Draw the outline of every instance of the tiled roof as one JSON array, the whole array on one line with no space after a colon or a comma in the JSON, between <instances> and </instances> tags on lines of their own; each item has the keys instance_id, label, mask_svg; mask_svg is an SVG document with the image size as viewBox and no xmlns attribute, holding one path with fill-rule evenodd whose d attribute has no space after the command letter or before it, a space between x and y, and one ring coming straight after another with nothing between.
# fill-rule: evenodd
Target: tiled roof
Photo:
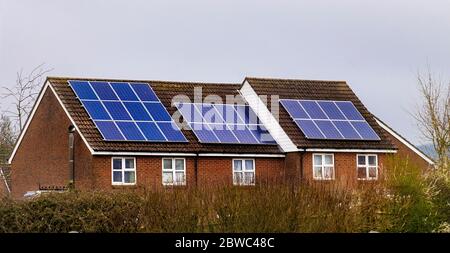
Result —
<instances>
[{"instance_id":1,"label":"tiled roof","mask_svg":"<svg viewBox=\"0 0 450 253\"><path fill-rule=\"evenodd\" d=\"M367 109L347 84L345 81L329 81L307 80L281 79L255 78L246 78L246 80L252 87L258 95L267 95L269 109L271 104L271 95L278 95L280 100L285 98L294 99L332 100L351 101L361 113L366 120L380 137L381 141L357 141L325 140L314 140L306 139L304 134L300 130L283 107L279 105L279 121L281 126L293 142L300 148L325 148L348 149L397 149L389 140L386 131L377 124L373 116Z\"/></svg>"},{"instance_id":2,"label":"tiled roof","mask_svg":"<svg viewBox=\"0 0 450 253\"><path fill-rule=\"evenodd\" d=\"M189 142L187 143L162 143L140 142L124 142L104 141L100 133L81 104L68 84L68 80L109 81L140 82L145 82L149 83L171 115L177 110L171 104L173 97L177 95L185 95L193 101L194 91L195 87L202 87L203 98L208 95L212 94L221 97L225 103L225 95L238 95L237 91L241 86L241 84L224 84L183 82L132 80L113 80L97 79L48 77L48 80L56 92L82 134L90 145L95 151L140 152L196 152L219 153L238 153L277 154L282 152L277 145L219 144L203 144L199 142L192 131L188 130L182 130Z\"/></svg>"}]
</instances>

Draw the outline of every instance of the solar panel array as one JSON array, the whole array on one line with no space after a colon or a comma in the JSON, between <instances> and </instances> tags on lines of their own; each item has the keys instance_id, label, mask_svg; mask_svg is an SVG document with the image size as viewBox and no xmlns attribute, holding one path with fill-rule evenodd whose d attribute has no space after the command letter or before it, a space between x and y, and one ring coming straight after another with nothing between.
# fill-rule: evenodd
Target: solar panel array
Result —
<instances>
[{"instance_id":1,"label":"solar panel array","mask_svg":"<svg viewBox=\"0 0 450 253\"><path fill-rule=\"evenodd\" d=\"M107 82L93 81L81 81L71 80L69 83L78 98L99 130L105 140L112 141L134 141L169 142L188 142L148 83Z\"/></svg>"},{"instance_id":2,"label":"solar panel array","mask_svg":"<svg viewBox=\"0 0 450 253\"><path fill-rule=\"evenodd\" d=\"M360 140L380 140L379 137L356 108L351 101L338 101L316 100L303 100L281 99L280 102L290 115L291 117L307 138L311 139Z\"/></svg>"},{"instance_id":3,"label":"solar panel array","mask_svg":"<svg viewBox=\"0 0 450 253\"><path fill-rule=\"evenodd\" d=\"M187 123L201 143L207 143L260 144L276 144L276 142L260 122L253 110L248 105L226 104L196 103L178 103L176 106Z\"/></svg>"}]
</instances>

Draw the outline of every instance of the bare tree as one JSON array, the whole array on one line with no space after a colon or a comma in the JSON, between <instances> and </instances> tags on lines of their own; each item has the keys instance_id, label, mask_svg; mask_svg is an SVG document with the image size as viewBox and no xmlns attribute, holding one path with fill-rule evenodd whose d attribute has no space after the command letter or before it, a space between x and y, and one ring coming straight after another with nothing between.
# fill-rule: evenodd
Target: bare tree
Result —
<instances>
[{"instance_id":1,"label":"bare tree","mask_svg":"<svg viewBox=\"0 0 450 253\"><path fill-rule=\"evenodd\" d=\"M428 71L426 75L418 74L418 79L419 89L423 100L420 108L415 116L424 137L432 143L437 154L437 164L439 168L448 168L449 163L450 149L450 84L436 79L428 68Z\"/></svg>"},{"instance_id":2,"label":"bare tree","mask_svg":"<svg viewBox=\"0 0 450 253\"><path fill-rule=\"evenodd\" d=\"M5 111L7 113L11 115L16 121L19 132L23 130L24 123L29 114L32 107L35 101L37 95L42 84L43 79L47 73L51 71L52 69L45 68L45 64L43 63L33 69L29 74L25 75L22 70L19 72L17 72L16 83L14 87L2 87L6 91L2 95L3 98L13 98L13 103L14 109Z\"/></svg>"},{"instance_id":3,"label":"bare tree","mask_svg":"<svg viewBox=\"0 0 450 253\"><path fill-rule=\"evenodd\" d=\"M13 129L12 123L8 117L4 115L1 115L0 118L0 167L4 164L6 164L8 158L13 150L16 139L16 136Z\"/></svg>"}]
</instances>

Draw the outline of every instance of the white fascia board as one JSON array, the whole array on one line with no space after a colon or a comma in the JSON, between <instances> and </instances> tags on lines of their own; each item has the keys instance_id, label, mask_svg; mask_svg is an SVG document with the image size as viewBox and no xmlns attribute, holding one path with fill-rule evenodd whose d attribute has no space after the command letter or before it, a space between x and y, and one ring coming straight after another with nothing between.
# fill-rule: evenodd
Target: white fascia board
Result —
<instances>
[{"instance_id":1,"label":"white fascia board","mask_svg":"<svg viewBox=\"0 0 450 253\"><path fill-rule=\"evenodd\" d=\"M4 182L5 185L8 192L9 193L11 193L11 190L9 186L7 181L6 176L5 176L2 168L0 168L0 179L3 178Z\"/></svg>"},{"instance_id":2,"label":"white fascia board","mask_svg":"<svg viewBox=\"0 0 450 253\"><path fill-rule=\"evenodd\" d=\"M39 107L45 93L46 93L47 89L50 89L71 122L71 123L76 129L86 145L92 154L93 150L90 146L87 141L84 137L79 130L78 126L77 126L60 99L48 80L47 80L38 97L30 115L29 116L23 129L19 136L18 140L8 161L9 164L11 164L22 141L28 129L28 128L32 121L36 112Z\"/></svg>"},{"instance_id":3,"label":"white fascia board","mask_svg":"<svg viewBox=\"0 0 450 253\"><path fill-rule=\"evenodd\" d=\"M173 157L178 156L182 157L183 156L197 156L197 154L193 153L171 153L165 152L167 153L159 152L108 152L100 151L96 151L92 153L95 156L143 156L168 156Z\"/></svg>"},{"instance_id":4,"label":"white fascia board","mask_svg":"<svg viewBox=\"0 0 450 253\"><path fill-rule=\"evenodd\" d=\"M250 157L259 158L257 157L266 158L282 158L286 156L283 154L235 154L229 153L231 154L223 153L200 153L199 156L202 157Z\"/></svg>"},{"instance_id":5,"label":"white fascia board","mask_svg":"<svg viewBox=\"0 0 450 253\"><path fill-rule=\"evenodd\" d=\"M326 152L341 153L345 152L346 153L397 153L397 150L392 150L386 149L388 150L376 149L328 149L312 148L308 148L303 151L310 152Z\"/></svg>"},{"instance_id":6,"label":"white fascia board","mask_svg":"<svg viewBox=\"0 0 450 253\"><path fill-rule=\"evenodd\" d=\"M377 123L385 130L389 133L406 146L422 158L426 161L431 165L433 165L435 164L433 160L432 160L428 157L422 152L420 150L410 143L405 139L394 131L389 127L375 117L374 117Z\"/></svg>"},{"instance_id":7,"label":"white fascia board","mask_svg":"<svg viewBox=\"0 0 450 253\"><path fill-rule=\"evenodd\" d=\"M239 91L241 95L246 101L256 114L265 127L275 140L280 147L284 152L293 152L298 151L297 145L295 145L269 110L266 104L265 104L247 81L246 80Z\"/></svg>"},{"instance_id":8,"label":"white fascia board","mask_svg":"<svg viewBox=\"0 0 450 253\"><path fill-rule=\"evenodd\" d=\"M200 154L192 153L172 153L168 152L164 153L160 152L107 152L97 151L93 153L93 155L102 156L155 156L178 157L192 157L196 156L203 157L268 157L266 158L275 157L286 157L282 154L243 154L221 153L198 153Z\"/></svg>"}]
</instances>

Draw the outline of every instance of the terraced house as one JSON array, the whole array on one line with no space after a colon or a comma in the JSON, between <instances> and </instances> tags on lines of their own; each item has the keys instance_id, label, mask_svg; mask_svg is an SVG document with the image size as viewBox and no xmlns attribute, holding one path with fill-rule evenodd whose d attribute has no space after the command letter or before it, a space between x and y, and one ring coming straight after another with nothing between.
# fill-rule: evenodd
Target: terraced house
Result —
<instances>
[{"instance_id":1,"label":"terraced house","mask_svg":"<svg viewBox=\"0 0 450 253\"><path fill-rule=\"evenodd\" d=\"M28 191L63 189L70 185L78 189L117 189L143 187L149 188L207 186L220 184L235 185L252 185L264 183L290 182L299 183L303 180L346 182L349 186L381 179L389 156L399 156L425 168L433 164L432 160L380 120L371 114L346 83L342 81L324 81L256 78L247 78L241 83L231 84L158 81L115 80L48 77L10 159L12 175L11 189L14 197L21 197Z\"/></svg>"}]
</instances>

